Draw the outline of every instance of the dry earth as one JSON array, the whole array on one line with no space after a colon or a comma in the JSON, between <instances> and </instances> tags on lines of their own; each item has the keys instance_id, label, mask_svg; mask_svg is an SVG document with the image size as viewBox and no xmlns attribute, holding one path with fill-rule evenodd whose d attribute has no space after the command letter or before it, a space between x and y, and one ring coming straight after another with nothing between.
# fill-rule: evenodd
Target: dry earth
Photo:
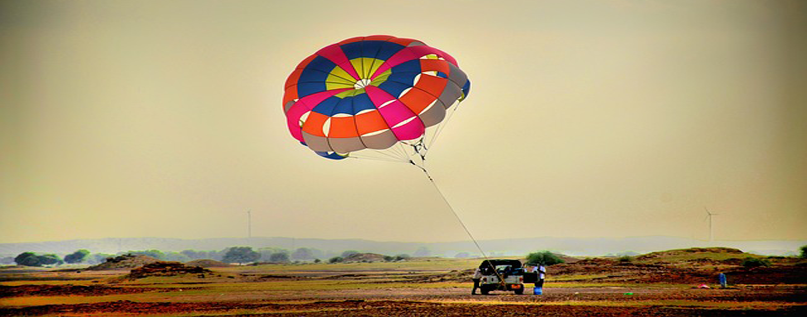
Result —
<instances>
[{"instance_id":1,"label":"dry earth","mask_svg":"<svg viewBox=\"0 0 807 317\"><path fill-rule=\"evenodd\" d=\"M645 255L628 261L604 258L576 259L570 263L550 267L551 275L542 295L516 295L500 291L487 296L470 296L470 261L427 260L399 263L372 263L297 265L274 265L210 267L211 272L199 273L175 263L146 265L133 275L124 270L58 272L54 270L0 269L0 316L362 316L733 316L807 316L807 268L802 260L787 258L772 259L773 266L748 269L736 264L736 258L746 255L731 250L679 251L670 253ZM731 285L729 289L716 289L716 272L727 272ZM692 288L701 283L708 283L713 289Z\"/></svg>"}]
</instances>

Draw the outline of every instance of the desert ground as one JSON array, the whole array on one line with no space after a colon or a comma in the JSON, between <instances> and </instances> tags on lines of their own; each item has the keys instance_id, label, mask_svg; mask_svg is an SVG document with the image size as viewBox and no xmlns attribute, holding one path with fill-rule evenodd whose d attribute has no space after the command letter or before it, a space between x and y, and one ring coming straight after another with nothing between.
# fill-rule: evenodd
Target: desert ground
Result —
<instances>
[{"instance_id":1,"label":"desert ground","mask_svg":"<svg viewBox=\"0 0 807 317\"><path fill-rule=\"evenodd\" d=\"M135 261L91 268L36 268L13 266L0 269L0 315L5 316L526 316L589 316L598 315L637 316L807 316L807 261L796 258L769 257L770 266L752 268L741 265L743 259L752 256L733 249L714 248L675 250L621 258L566 258L566 263L550 266L542 295L532 295L529 283L526 295L516 295L511 292L493 292L489 295L471 295L471 273L481 259L418 258L395 262L320 263L227 265L210 261L196 263L206 268L169 262L144 263ZM724 289L719 288L717 276L720 272L727 274L729 285ZM709 288L698 288L705 283Z\"/></svg>"}]
</instances>

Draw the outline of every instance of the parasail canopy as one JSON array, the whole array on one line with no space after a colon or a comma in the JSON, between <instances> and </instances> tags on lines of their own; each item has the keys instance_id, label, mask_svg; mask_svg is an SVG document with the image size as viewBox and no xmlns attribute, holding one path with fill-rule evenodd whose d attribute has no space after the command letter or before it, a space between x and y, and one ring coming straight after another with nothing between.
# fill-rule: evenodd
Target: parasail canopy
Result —
<instances>
[{"instance_id":1,"label":"parasail canopy","mask_svg":"<svg viewBox=\"0 0 807 317\"><path fill-rule=\"evenodd\" d=\"M286 80L283 104L289 130L294 138L321 156L332 159L348 158L349 153L367 149L376 150L388 149L402 142L414 147L416 151L426 151L424 140L426 128L437 125L444 121L448 109L469 95L470 82L453 57L418 40L379 35L351 38L321 49L301 62Z\"/></svg>"}]
</instances>

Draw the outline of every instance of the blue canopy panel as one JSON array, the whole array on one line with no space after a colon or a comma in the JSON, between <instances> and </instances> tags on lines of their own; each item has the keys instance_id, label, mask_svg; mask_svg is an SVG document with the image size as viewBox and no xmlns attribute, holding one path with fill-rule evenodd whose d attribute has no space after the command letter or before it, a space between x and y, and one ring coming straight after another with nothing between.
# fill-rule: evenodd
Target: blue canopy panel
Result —
<instances>
[{"instance_id":1,"label":"blue canopy panel","mask_svg":"<svg viewBox=\"0 0 807 317\"><path fill-rule=\"evenodd\" d=\"M388 42L381 42L379 52L373 57L380 60L387 60L396 53L405 48L405 46L396 43Z\"/></svg>"},{"instance_id":2,"label":"blue canopy panel","mask_svg":"<svg viewBox=\"0 0 807 317\"><path fill-rule=\"evenodd\" d=\"M422 72L421 64L419 59L415 59L400 64L391 68L391 70L393 74L397 72L415 72L417 73Z\"/></svg>"},{"instance_id":3,"label":"blue canopy panel","mask_svg":"<svg viewBox=\"0 0 807 317\"><path fill-rule=\"evenodd\" d=\"M353 96L353 110L351 114L355 116L362 111L372 109L376 109L376 107L366 93L361 93Z\"/></svg>"},{"instance_id":4,"label":"blue canopy panel","mask_svg":"<svg viewBox=\"0 0 807 317\"><path fill-rule=\"evenodd\" d=\"M359 112L370 109L375 109L375 106L366 93L359 93L354 96L350 96L342 98L332 97L327 99L314 108L313 111L321 113L330 116L334 116L338 114L346 114L354 116L358 114ZM328 103L325 105L322 103Z\"/></svg>"},{"instance_id":5,"label":"blue canopy panel","mask_svg":"<svg viewBox=\"0 0 807 317\"><path fill-rule=\"evenodd\" d=\"M410 86L414 86L414 80L421 72L393 72L385 81L392 81Z\"/></svg>"},{"instance_id":6,"label":"blue canopy panel","mask_svg":"<svg viewBox=\"0 0 807 317\"><path fill-rule=\"evenodd\" d=\"M327 74L331 72L337 65L333 62L326 58L322 56L316 56L303 70L317 70L323 72Z\"/></svg>"},{"instance_id":7,"label":"blue canopy panel","mask_svg":"<svg viewBox=\"0 0 807 317\"><path fill-rule=\"evenodd\" d=\"M331 96L321 102L312 109L313 112L316 112L327 116L331 116L336 106L343 99L333 96Z\"/></svg>"},{"instance_id":8,"label":"blue canopy panel","mask_svg":"<svg viewBox=\"0 0 807 317\"><path fill-rule=\"evenodd\" d=\"M387 80L378 86L378 88L388 93L394 97L398 98L402 92L412 86L393 81Z\"/></svg>"},{"instance_id":9,"label":"blue canopy panel","mask_svg":"<svg viewBox=\"0 0 807 317\"><path fill-rule=\"evenodd\" d=\"M311 82L325 82L330 74L316 69L306 68L301 72L300 76L296 83Z\"/></svg>"},{"instance_id":10,"label":"blue canopy panel","mask_svg":"<svg viewBox=\"0 0 807 317\"><path fill-rule=\"evenodd\" d=\"M326 91L326 82L309 82L307 83L298 83L297 86L298 98L302 98L309 95L320 92Z\"/></svg>"},{"instance_id":11,"label":"blue canopy panel","mask_svg":"<svg viewBox=\"0 0 807 317\"><path fill-rule=\"evenodd\" d=\"M382 43L385 43L381 41L362 41L362 52L361 57L374 58L375 58L381 48Z\"/></svg>"},{"instance_id":12,"label":"blue canopy panel","mask_svg":"<svg viewBox=\"0 0 807 317\"><path fill-rule=\"evenodd\" d=\"M348 155L342 155L335 152L323 152L315 151L315 153L325 158L331 159L334 160L340 160L344 159L348 157Z\"/></svg>"},{"instance_id":13,"label":"blue canopy panel","mask_svg":"<svg viewBox=\"0 0 807 317\"><path fill-rule=\"evenodd\" d=\"M321 56L317 56L303 69L297 83L297 87L298 99L315 93L321 92L326 90L326 80L329 74L336 66L336 64Z\"/></svg>"},{"instance_id":14,"label":"blue canopy panel","mask_svg":"<svg viewBox=\"0 0 807 317\"><path fill-rule=\"evenodd\" d=\"M463 85L462 90L464 96L468 96L470 88L470 80L467 80L465 84Z\"/></svg>"},{"instance_id":15,"label":"blue canopy panel","mask_svg":"<svg viewBox=\"0 0 807 317\"><path fill-rule=\"evenodd\" d=\"M348 60L351 60L360 57L365 57L362 54L362 43L365 41L357 41L359 42L354 42L340 45L341 50L344 52Z\"/></svg>"},{"instance_id":16,"label":"blue canopy panel","mask_svg":"<svg viewBox=\"0 0 807 317\"><path fill-rule=\"evenodd\" d=\"M405 47L405 46L391 42L381 41L359 41L341 45L340 47L348 59L349 60L361 57L372 58L383 60L387 59Z\"/></svg>"},{"instance_id":17,"label":"blue canopy panel","mask_svg":"<svg viewBox=\"0 0 807 317\"><path fill-rule=\"evenodd\" d=\"M330 114L327 115L332 116L333 116L340 113L348 114L352 114L353 104L353 98L354 97L350 96L344 98L339 101Z\"/></svg>"}]
</instances>

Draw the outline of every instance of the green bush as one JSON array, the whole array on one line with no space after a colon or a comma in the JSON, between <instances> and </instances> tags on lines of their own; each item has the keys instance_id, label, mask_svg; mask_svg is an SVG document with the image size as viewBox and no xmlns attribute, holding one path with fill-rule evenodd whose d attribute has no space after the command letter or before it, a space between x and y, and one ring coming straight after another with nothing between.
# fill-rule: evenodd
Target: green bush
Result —
<instances>
[{"instance_id":1,"label":"green bush","mask_svg":"<svg viewBox=\"0 0 807 317\"><path fill-rule=\"evenodd\" d=\"M800 251L801 251L800 257L803 259L807 259L807 245L800 247Z\"/></svg>"},{"instance_id":2,"label":"green bush","mask_svg":"<svg viewBox=\"0 0 807 317\"><path fill-rule=\"evenodd\" d=\"M741 265L747 268L761 267L763 266L768 268L771 264L768 260L759 258L750 257L746 257L743 261Z\"/></svg>"},{"instance_id":3,"label":"green bush","mask_svg":"<svg viewBox=\"0 0 807 317\"><path fill-rule=\"evenodd\" d=\"M35 253L31 252L25 252L16 256L14 260L18 265L29 266L37 266L37 267L42 265L39 260L39 258Z\"/></svg>"},{"instance_id":4,"label":"green bush","mask_svg":"<svg viewBox=\"0 0 807 317\"><path fill-rule=\"evenodd\" d=\"M261 254L255 251L251 247L245 246L239 247L232 247L228 249L224 256L222 261L226 263L245 263L257 261L261 256Z\"/></svg>"},{"instance_id":5,"label":"green bush","mask_svg":"<svg viewBox=\"0 0 807 317\"><path fill-rule=\"evenodd\" d=\"M64 263L57 255L53 254L38 255L32 252L25 252L18 255L14 260L18 265L40 267L44 265L60 265Z\"/></svg>"},{"instance_id":6,"label":"green bush","mask_svg":"<svg viewBox=\"0 0 807 317\"><path fill-rule=\"evenodd\" d=\"M67 263L80 263L87 259L90 253L88 250L84 249L79 249L81 250L78 250L73 253L69 254L64 257L64 261Z\"/></svg>"},{"instance_id":7,"label":"green bush","mask_svg":"<svg viewBox=\"0 0 807 317\"><path fill-rule=\"evenodd\" d=\"M46 265L59 265L64 264L64 261L58 256L54 254L46 254L38 256L41 264Z\"/></svg>"},{"instance_id":8,"label":"green bush","mask_svg":"<svg viewBox=\"0 0 807 317\"><path fill-rule=\"evenodd\" d=\"M270 255L269 260L270 262L275 263L286 263L290 262L290 258L288 253L284 252L278 252Z\"/></svg>"},{"instance_id":9,"label":"green bush","mask_svg":"<svg viewBox=\"0 0 807 317\"><path fill-rule=\"evenodd\" d=\"M617 261L621 263L631 263L632 261L632 257L625 255L623 256L619 256L621 257L617 258Z\"/></svg>"},{"instance_id":10,"label":"green bush","mask_svg":"<svg viewBox=\"0 0 807 317\"><path fill-rule=\"evenodd\" d=\"M527 257L527 265L539 265L550 266L556 264L564 263L565 261L556 255L548 251L537 251L539 252L530 253Z\"/></svg>"},{"instance_id":11,"label":"green bush","mask_svg":"<svg viewBox=\"0 0 807 317\"><path fill-rule=\"evenodd\" d=\"M342 257L338 256L330 258L328 262L331 263L337 263L342 262L345 260Z\"/></svg>"}]
</instances>

